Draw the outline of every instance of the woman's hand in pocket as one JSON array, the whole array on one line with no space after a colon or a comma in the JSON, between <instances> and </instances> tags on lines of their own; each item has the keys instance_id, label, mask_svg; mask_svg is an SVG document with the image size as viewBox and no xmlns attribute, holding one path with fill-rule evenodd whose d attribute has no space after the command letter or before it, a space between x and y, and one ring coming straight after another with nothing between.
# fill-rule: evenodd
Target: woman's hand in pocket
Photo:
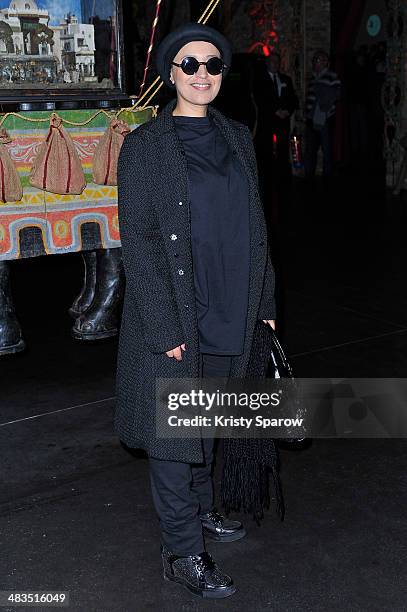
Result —
<instances>
[{"instance_id":1,"label":"woman's hand in pocket","mask_svg":"<svg viewBox=\"0 0 407 612\"><path fill-rule=\"evenodd\" d=\"M167 357L172 357L178 360L178 361L182 360L182 351L186 351L185 344L186 343L184 343L180 345L171 350L166 352Z\"/></svg>"}]
</instances>

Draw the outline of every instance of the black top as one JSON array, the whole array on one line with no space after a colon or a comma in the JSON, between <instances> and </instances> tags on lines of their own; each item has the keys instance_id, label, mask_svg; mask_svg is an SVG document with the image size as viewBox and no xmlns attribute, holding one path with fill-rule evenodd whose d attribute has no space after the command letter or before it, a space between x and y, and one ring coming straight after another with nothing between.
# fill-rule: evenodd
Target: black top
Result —
<instances>
[{"instance_id":1,"label":"black top","mask_svg":"<svg viewBox=\"0 0 407 612\"><path fill-rule=\"evenodd\" d=\"M249 227L248 185L244 169L228 146L227 142L210 117L173 116L177 132L187 156L190 200L192 251L200 349L201 352L225 355L238 355L243 353L248 302L250 244Z\"/></svg>"}]
</instances>

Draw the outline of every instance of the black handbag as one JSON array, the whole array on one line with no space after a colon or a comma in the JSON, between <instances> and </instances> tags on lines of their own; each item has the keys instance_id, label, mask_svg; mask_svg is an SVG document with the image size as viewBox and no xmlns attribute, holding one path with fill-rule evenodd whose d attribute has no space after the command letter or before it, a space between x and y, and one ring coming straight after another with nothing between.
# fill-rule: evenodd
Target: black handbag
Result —
<instances>
[{"instance_id":1,"label":"black handbag","mask_svg":"<svg viewBox=\"0 0 407 612\"><path fill-rule=\"evenodd\" d=\"M256 348L257 375L275 379L285 379L286 385L289 391L291 416L295 418L305 418L305 409L299 396L298 388L291 364L287 358L274 330L268 324L258 321L255 328ZM301 450L307 447L311 444L311 439L306 437L297 438L293 432L293 437L281 438L276 438L275 441L279 447L295 450Z\"/></svg>"}]
</instances>

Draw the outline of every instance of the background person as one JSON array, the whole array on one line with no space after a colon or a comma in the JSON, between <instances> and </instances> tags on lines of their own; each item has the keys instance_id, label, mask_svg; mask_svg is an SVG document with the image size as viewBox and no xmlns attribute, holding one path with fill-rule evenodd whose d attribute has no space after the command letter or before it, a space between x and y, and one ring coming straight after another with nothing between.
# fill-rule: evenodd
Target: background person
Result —
<instances>
[{"instance_id":1,"label":"background person","mask_svg":"<svg viewBox=\"0 0 407 612\"><path fill-rule=\"evenodd\" d=\"M299 106L299 101L294 89L292 79L280 71L281 61L280 55L273 51L267 58L258 58L253 80L253 100L257 110L257 116L254 140L258 164L260 187L267 222L270 230L278 220L278 209L281 199L286 195L287 187L292 176L290 160L290 146L291 116Z\"/></svg>"},{"instance_id":2,"label":"background person","mask_svg":"<svg viewBox=\"0 0 407 612\"><path fill-rule=\"evenodd\" d=\"M290 119L295 110L299 109L299 101L294 89L292 80L288 75L281 73L281 55L274 51L263 60L259 60L257 73L254 82L253 96L258 110L256 134L254 140L259 157L266 162L273 162L273 180L286 180L290 172L289 153L290 127ZM273 135L275 135L275 159L269 154L273 151Z\"/></svg>"},{"instance_id":3,"label":"background person","mask_svg":"<svg viewBox=\"0 0 407 612\"><path fill-rule=\"evenodd\" d=\"M333 145L336 105L340 96L341 84L336 73L329 68L329 56L324 50L319 50L314 54L312 62L312 71L313 77L308 86L306 101L306 143L304 163L306 178L311 178L315 176L319 148L322 147L323 157L323 177L331 177L333 173Z\"/></svg>"}]
</instances>

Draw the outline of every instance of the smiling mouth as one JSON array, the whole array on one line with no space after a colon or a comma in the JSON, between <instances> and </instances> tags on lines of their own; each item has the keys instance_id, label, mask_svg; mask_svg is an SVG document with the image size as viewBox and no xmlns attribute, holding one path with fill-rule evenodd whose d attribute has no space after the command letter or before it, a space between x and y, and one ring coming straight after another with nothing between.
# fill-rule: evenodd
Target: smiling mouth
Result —
<instances>
[{"instance_id":1,"label":"smiling mouth","mask_svg":"<svg viewBox=\"0 0 407 612\"><path fill-rule=\"evenodd\" d=\"M196 89L203 90L203 91L209 89L210 85L209 83L202 84L198 83L194 83L190 85Z\"/></svg>"}]
</instances>

